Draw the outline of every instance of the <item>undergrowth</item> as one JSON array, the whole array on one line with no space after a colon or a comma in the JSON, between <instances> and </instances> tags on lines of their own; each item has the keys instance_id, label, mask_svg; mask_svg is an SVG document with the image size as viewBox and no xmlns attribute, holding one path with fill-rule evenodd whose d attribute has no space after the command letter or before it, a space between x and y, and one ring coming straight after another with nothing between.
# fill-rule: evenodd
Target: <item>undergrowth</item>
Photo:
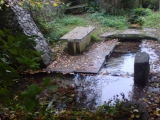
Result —
<instances>
[{"instance_id":1,"label":"undergrowth","mask_svg":"<svg viewBox=\"0 0 160 120\"><path fill-rule=\"evenodd\" d=\"M116 16L105 14L103 15L100 13L101 14L97 13L93 13L95 14L91 14L91 19L97 20L103 25L101 26L112 27L119 29L124 29L128 27L128 22L126 17L124 16Z\"/></svg>"},{"instance_id":2,"label":"undergrowth","mask_svg":"<svg viewBox=\"0 0 160 120\"><path fill-rule=\"evenodd\" d=\"M146 27L155 28L159 30L160 30L160 12L154 12L148 16L145 17L145 22L143 27Z\"/></svg>"},{"instance_id":3,"label":"undergrowth","mask_svg":"<svg viewBox=\"0 0 160 120\"><path fill-rule=\"evenodd\" d=\"M53 44L55 42L59 41L60 37L67 33L68 32L72 29L76 27L77 26L85 26L87 25L85 19L74 16L67 15L65 16L64 17L60 19L61 18L57 18L49 22L43 20L39 20L41 31L43 32L49 43Z\"/></svg>"}]
</instances>

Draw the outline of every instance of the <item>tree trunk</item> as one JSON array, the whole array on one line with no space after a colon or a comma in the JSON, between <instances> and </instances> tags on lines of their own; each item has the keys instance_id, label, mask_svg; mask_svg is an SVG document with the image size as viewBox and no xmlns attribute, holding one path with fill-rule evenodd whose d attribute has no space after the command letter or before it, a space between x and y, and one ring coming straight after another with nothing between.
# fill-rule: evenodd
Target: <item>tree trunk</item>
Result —
<instances>
[{"instance_id":1,"label":"tree trunk","mask_svg":"<svg viewBox=\"0 0 160 120\"><path fill-rule=\"evenodd\" d=\"M160 0L159 1L159 11L160 9Z\"/></svg>"},{"instance_id":2,"label":"tree trunk","mask_svg":"<svg viewBox=\"0 0 160 120\"><path fill-rule=\"evenodd\" d=\"M139 0L139 7L142 7L143 0Z\"/></svg>"}]
</instances>

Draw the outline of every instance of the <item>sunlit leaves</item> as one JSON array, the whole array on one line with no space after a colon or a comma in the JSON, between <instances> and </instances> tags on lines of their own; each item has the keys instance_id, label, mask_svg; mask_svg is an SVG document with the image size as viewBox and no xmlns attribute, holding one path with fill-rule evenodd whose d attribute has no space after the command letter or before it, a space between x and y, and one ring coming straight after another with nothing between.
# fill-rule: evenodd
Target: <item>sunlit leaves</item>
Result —
<instances>
[{"instance_id":1,"label":"sunlit leaves","mask_svg":"<svg viewBox=\"0 0 160 120\"><path fill-rule=\"evenodd\" d=\"M4 4L4 0L0 0L0 4Z\"/></svg>"},{"instance_id":2,"label":"sunlit leaves","mask_svg":"<svg viewBox=\"0 0 160 120\"><path fill-rule=\"evenodd\" d=\"M41 8L40 9L44 7L44 5L49 5L50 4L54 7L56 7L61 4L65 4L59 0L51 1L49 2L45 0L40 1L36 0L21 0L23 1L19 1L18 3L21 7L22 6L26 3L30 5L30 6L34 8L35 7ZM5 6L8 7L9 7L9 4L6 4L5 3L4 0L0 0L0 8L1 10L1 5L5 4ZM10 1L9 0L10 4L14 4L14 1Z\"/></svg>"},{"instance_id":3,"label":"sunlit leaves","mask_svg":"<svg viewBox=\"0 0 160 120\"><path fill-rule=\"evenodd\" d=\"M157 109L153 111L153 114L159 117L160 117L160 109L159 108L155 108Z\"/></svg>"},{"instance_id":4,"label":"sunlit leaves","mask_svg":"<svg viewBox=\"0 0 160 120\"><path fill-rule=\"evenodd\" d=\"M49 2L45 0L41 1L33 0L25 0L21 2L19 2L19 6L20 4L21 6L26 2L28 2L30 6L35 7L43 8L45 4L46 5L52 4L53 7L57 7L58 5L64 3L59 1L61 0L51 1Z\"/></svg>"},{"instance_id":5,"label":"sunlit leaves","mask_svg":"<svg viewBox=\"0 0 160 120\"><path fill-rule=\"evenodd\" d=\"M51 4L55 7L57 7L59 5L56 3Z\"/></svg>"},{"instance_id":6,"label":"sunlit leaves","mask_svg":"<svg viewBox=\"0 0 160 120\"><path fill-rule=\"evenodd\" d=\"M4 5L7 7L9 7L9 5L7 4Z\"/></svg>"}]
</instances>

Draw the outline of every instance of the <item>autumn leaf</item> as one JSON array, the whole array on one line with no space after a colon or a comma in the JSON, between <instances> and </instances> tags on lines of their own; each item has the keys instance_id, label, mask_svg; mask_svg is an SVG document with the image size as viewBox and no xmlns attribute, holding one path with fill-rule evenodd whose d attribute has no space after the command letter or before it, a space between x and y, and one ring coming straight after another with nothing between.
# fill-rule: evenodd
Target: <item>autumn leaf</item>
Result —
<instances>
[{"instance_id":1,"label":"autumn leaf","mask_svg":"<svg viewBox=\"0 0 160 120\"><path fill-rule=\"evenodd\" d=\"M51 4L55 7L57 7L59 5L56 3Z\"/></svg>"},{"instance_id":2,"label":"autumn leaf","mask_svg":"<svg viewBox=\"0 0 160 120\"><path fill-rule=\"evenodd\" d=\"M158 108L157 107L155 111L153 111L153 114L160 117L160 109Z\"/></svg>"},{"instance_id":3,"label":"autumn leaf","mask_svg":"<svg viewBox=\"0 0 160 120\"><path fill-rule=\"evenodd\" d=\"M7 4L4 5L7 7L9 7L9 5Z\"/></svg>"}]
</instances>

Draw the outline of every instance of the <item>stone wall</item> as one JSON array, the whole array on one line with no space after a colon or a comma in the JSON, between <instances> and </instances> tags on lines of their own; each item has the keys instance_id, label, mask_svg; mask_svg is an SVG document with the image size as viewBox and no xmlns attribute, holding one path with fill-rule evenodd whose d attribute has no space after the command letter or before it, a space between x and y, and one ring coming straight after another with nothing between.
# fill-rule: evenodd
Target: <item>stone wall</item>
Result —
<instances>
[{"instance_id":1,"label":"stone wall","mask_svg":"<svg viewBox=\"0 0 160 120\"><path fill-rule=\"evenodd\" d=\"M37 35L38 37L33 40L37 43L35 44L37 44L35 48L38 51L43 51L42 57L41 55L44 65L46 66L50 64L52 60L52 52L48 45L48 44L45 39L44 37L31 17L30 15L26 10L19 6L20 5L16 2L13 3L15 4L11 4L9 1L8 3L9 5L11 10L13 11L14 15L13 17L16 17L18 23L18 27L20 27L20 28L23 32L25 34L29 36L33 35ZM12 24L16 24L17 26L17 23L13 21L11 21ZM11 13L10 11L9 13Z\"/></svg>"}]
</instances>

